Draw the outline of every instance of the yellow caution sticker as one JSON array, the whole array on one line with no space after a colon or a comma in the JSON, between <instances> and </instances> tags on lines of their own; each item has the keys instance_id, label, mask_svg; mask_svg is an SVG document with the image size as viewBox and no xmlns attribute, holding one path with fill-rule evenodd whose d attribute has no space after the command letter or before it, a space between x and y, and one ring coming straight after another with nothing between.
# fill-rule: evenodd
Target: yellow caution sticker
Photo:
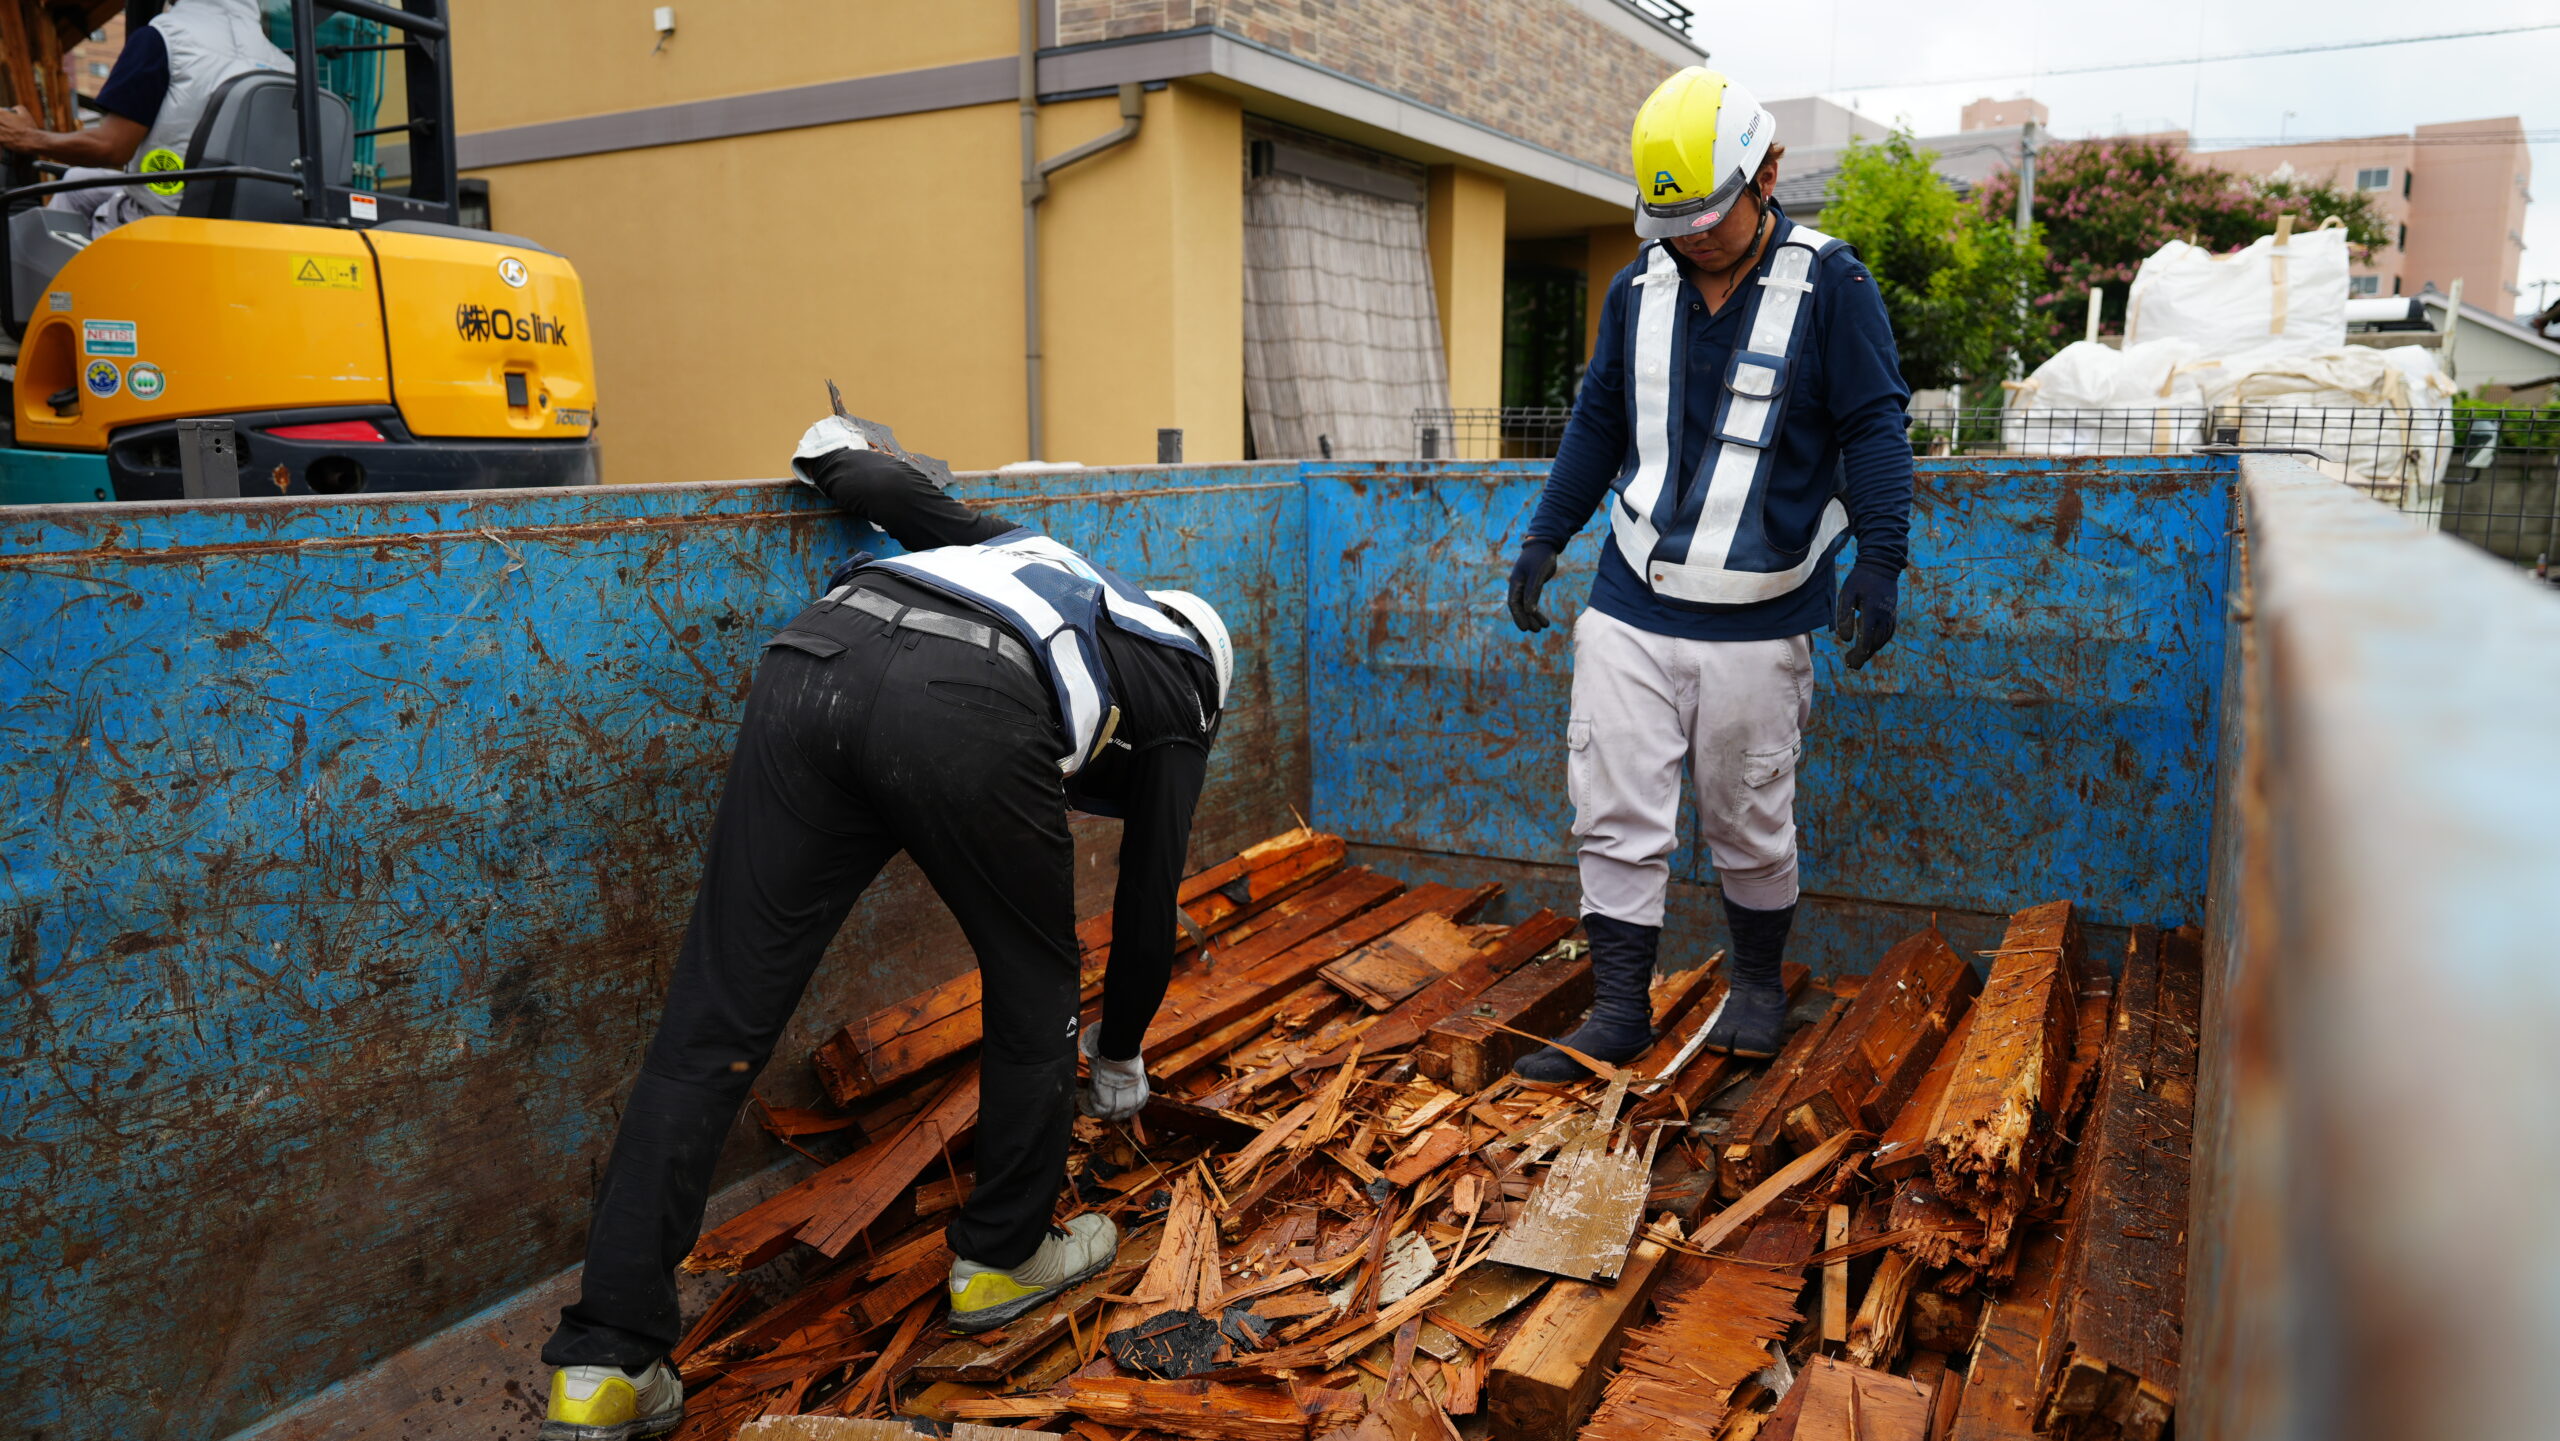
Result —
<instances>
[{"instance_id":1,"label":"yellow caution sticker","mask_svg":"<svg viewBox=\"0 0 2560 1441\"><path fill-rule=\"evenodd\" d=\"M154 149L144 154L136 168L139 173L150 174L179 171L185 168L184 158L172 149L163 147ZM185 187L184 181L147 182L145 188L155 195L173 197L182 194Z\"/></svg>"},{"instance_id":2,"label":"yellow caution sticker","mask_svg":"<svg viewBox=\"0 0 2560 1441\"><path fill-rule=\"evenodd\" d=\"M294 255L289 258L293 283L299 286L315 288L357 289L360 284L360 261L341 257L304 255Z\"/></svg>"}]
</instances>

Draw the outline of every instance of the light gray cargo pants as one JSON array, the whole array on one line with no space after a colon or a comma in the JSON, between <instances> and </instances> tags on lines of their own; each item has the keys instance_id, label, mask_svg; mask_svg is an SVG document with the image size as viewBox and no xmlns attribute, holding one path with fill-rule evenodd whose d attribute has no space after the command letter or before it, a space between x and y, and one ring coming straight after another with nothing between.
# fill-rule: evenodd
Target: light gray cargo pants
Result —
<instances>
[{"instance_id":1,"label":"light gray cargo pants","mask_svg":"<svg viewBox=\"0 0 2560 1441\"><path fill-rule=\"evenodd\" d=\"M1796 830L1792 815L1797 761L1811 700L1810 637L1734 642L1685 640L1644 631L1588 608L1577 622L1567 771L1580 847L1581 909L1637 925L1661 925L1677 824L1683 759L1694 775L1702 834L1727 898L1749 909L1779 909L1798 896Z\"/></svg>"}]
</instances>

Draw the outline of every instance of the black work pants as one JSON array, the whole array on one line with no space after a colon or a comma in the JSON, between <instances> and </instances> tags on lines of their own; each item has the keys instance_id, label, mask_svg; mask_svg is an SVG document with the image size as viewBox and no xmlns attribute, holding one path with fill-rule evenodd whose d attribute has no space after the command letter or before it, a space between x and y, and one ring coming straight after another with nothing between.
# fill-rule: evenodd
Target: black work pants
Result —
<instances>
[{"instance_id":1,"label":"black work pants","mask_svg":"<svg viewBox=\"0 0 2560 1441\"><path fill-rule=\"evenodd\" d=\"M581 1294L542 1353L548 1365L607 1364L636 1369L666 1355L680 1334L672 1272L696 1241L720 1148L826 947L862 892L897 852L907 850L960 923L985 975L975 1185L948 1233L956 1255L1001 1268L1024 1262L1041 1242L1063 1183L1073 1104L1079 954L1074 940L1072 849L1059 759L1066 749L1045 682L986 646L902 628L854 609L819 605L771 642L757 671L662 1018L628 1102L594 1205Z\"/></svg>"}]
</instances>

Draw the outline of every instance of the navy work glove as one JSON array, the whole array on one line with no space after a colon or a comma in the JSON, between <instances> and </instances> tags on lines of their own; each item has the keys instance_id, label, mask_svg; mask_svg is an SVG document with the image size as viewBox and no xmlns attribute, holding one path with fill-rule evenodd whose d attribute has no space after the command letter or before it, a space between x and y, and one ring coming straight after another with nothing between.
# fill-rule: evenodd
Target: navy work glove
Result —
<instances>
[{"instance_id":1,"label":"navy work glove","mask_svg":"<svg viewBox=\"0 0 2560 1441\"><path fill-rule=\"evenodd\" d=\"M1554 543L1532 537L1522 544L1509 578L1508 607L1516 626L1525 633L1546 629L1550 623L1539 609L1539 599L1545 585L1555 574L1557 548Z\"/></svg>"},{"instance_id":2,"label":"navy work glove","mask_svg":"<svg viewBox=\"0 0 2560 1441\"><path fill-rule=\"evenodd\" d=\"M1848 646L1846 662L1851 671L1860 668L1890 641L1894 633L1898 601L1898 576L1890 571L1854 566L1837 591L1834 635Z\"/></svg>"}]
</instances>

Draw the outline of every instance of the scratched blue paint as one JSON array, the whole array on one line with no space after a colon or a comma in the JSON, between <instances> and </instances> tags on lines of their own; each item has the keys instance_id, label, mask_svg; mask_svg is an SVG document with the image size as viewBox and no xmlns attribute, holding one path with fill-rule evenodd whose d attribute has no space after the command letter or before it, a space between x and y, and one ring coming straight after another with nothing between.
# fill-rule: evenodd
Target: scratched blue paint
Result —
<instances>
[{"instance_id":1,"label":"scratched blue paint","mask_svg":"<svg viewBox=\"0 0 2560 1441\"><path fill-rule=\"evenodd\" d=\"M15 1431L57 1438L222 1436L575 1260L590 1190L691 899L697 852L758 646L865 537L798 486L742 484L21 510L0 516L0 1038L0 1393ZM1226 852L1279 828L1303 793L1303 548L1232 540L1304 533L1296 473L1191 468L1091 474L1043 487L991 482L1001 508L1150 583L1197 589L1254 638L1199 831ZM867 904L839 943L775 1069L794 1071L827 1026L918 990L958 962L918 950L938 911L919 895Z\"/></svg>"},{"instance_id":2,"label":"scratched blue paint","mask_svg":"<svg viewBox=\"0 0 2560 1441\"><path fill-rule=\"evenodd\" d=\"M0 1207L0 1389L13 1424L57 1438L222 1436L572 1261L618 1097L651 1022L756 647L864 537L794 486L736 484L22 510L0 516ZM1804 805L1808 884L1843 896L1986 912L2073 892L2102 920L2189 918L2201 907L2229 474L2209 462L2110 461L1927 468L1903 636L1875 670L1843 678L1825 640ZM1568 658L1561 632L1526 642L1500 616L1503 572L1537 486L1534 468L1263 465L964 477L962 490L1149 583L1196 588L1230 615L1245 657L1200 830L1209 854L1275 830L1292 801L1356 841L1555 864L1571 858L1558 764ZM914 887L859 909L781 1051L792 1068L829 1025L920 988L960 964L932 901ZM1552 592L1569 612L1589 580L1586 538Z\"/></svg>"},{"instance_id":3,"label":"scratched blue paint","mask_svg":"<svg viewBox=\"0 0 2560 1441\"><path fill-rule=\"evenodd\" d=\"M2231 474L2227 460L2130 458L1923 462L1898 638L1873 666L1850 675L1827 635L1816 640L1816 696L1799 791L1805 886L1823 896L1995 913L2066 895L2104 925L2199 919L2205 890ZM1570 708L1570 625L1587 594L1600 536L1595 524L1570 546L1547 593L1556 629L1523 637L1503 609L1508 564L1536 501L1542 466L1317 466L1308 475L1313 819L1360 842L1554 864L1573 860L1561 747ZM1673 866L1680 880L1713 880L1691 820Z\"/></svg>"}]
</instances>

